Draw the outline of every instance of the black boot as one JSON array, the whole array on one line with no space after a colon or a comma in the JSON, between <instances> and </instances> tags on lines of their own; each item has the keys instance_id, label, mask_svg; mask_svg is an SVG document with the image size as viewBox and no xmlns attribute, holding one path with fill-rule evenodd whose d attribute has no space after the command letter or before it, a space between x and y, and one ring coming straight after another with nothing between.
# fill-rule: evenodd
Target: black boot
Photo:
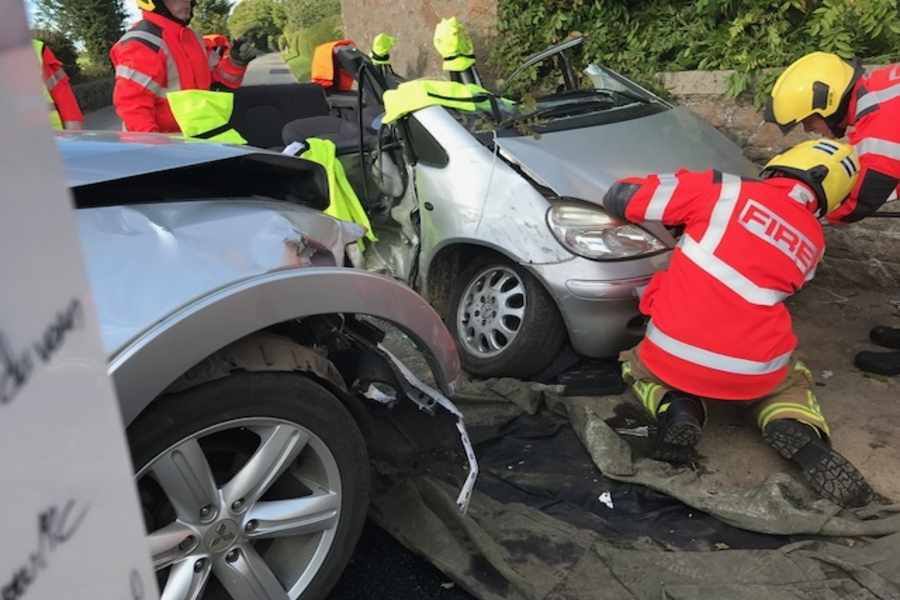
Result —
<instances>
[{"instance_id":1,"label":"black boot","mask_svg":"<svg viewBox=\"0 0 900 600\"><path fill-rule=\"evenodd\" d=\"M657 424L658 428L655 458L669 462L678 463L686 463L692 461L695 454L694 449L701 439L702 433L702 426L705 416L703 406L699 399L685 393L672 391L666 394L663 398L657 411Z\"/></svg>"},{"instance_id":2,"label":"black boot","mask_svg":"<svg viewBox=\"0 0 900 600\"><path fill-rule=\"evenodd\" d=\"M843 507L857 507L867 505L873 498L873 492L863 476L850 462L819 437L814 429L808 425L792 419L780 419L770 423L764 430L764 440L785 458L799 465L806 480L818 494Z\"/></svg>"},{"instance_id":3,"label":"black boot","mask_svg":"<svg viewBox=\"0 0 900 600\"><path fill-rule=\"evenodd\" d=\"M882 352L864 351L857 354L854 361L855 365L861 370L872 373L889 376L893 376L900 375L900 351L894 352Z\"/></svg>"},{"instance_id":4,"label":"black boot","mask_svg":"<svg viewBox=\"0 0 900 600\"><path fill-rule=\"evenodd\" d=\"M900 329L884 326L875 326L870 332L870 338L872 342L880 346L891 349L900 350Z\"/></svg>"}]
</instances>

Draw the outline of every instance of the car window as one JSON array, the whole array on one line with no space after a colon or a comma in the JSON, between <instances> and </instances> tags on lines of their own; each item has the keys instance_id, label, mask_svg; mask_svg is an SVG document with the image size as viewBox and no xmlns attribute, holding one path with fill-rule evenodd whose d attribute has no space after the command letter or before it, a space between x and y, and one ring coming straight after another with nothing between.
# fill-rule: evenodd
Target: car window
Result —
<instances>
[{"instance_id":1,"label":"car window","mask_svg":"<svg viewBox=\"0 0 900 600\"><path fill-rule=\"evenodd\" d=\"M446 167L449 163L449 157L446 151L424 126L415 118L408 119L408 133L413 151L418 161L425 165L440 168Z\"/></svg>"}]
</instances>

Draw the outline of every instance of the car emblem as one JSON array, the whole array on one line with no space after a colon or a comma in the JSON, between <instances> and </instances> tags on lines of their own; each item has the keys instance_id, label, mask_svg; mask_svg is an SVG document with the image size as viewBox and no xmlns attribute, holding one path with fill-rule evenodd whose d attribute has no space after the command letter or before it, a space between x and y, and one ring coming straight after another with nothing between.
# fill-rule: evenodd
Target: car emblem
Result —
<instances>
[{"instance_id":1,"label":"car emblem","mask_svg":"<svg viewBox=\"0 0 900 600\"><path fill-rule=\"evenodd\" d=\"M208 536L207 545L210 551L216 553L224 551L232 545L238 538L237 527L234 521L226 520L218 523L212 527Z\"/></svg>"}]
</instances>

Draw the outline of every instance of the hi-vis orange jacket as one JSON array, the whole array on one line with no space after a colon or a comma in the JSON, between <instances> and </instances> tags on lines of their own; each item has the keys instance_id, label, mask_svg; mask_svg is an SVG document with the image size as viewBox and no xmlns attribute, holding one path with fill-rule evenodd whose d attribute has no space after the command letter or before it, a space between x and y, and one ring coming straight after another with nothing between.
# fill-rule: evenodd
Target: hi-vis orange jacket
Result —
<instances>
[{"instance_id":1,"label":"hi-vis orange jacket","mask_svg":"<svg viewBox=\"0 0 900 600\"><path fill-rule=\"evenodd\" d=\"M793 179L776 177L766 180L753 180L715 171L695 172L682 170L676 173L624 179L613 186L604 198L605 208L612 214L632 222L656 221L685 228L667 270L656 273L642 296L640 310L651 318L645 337L638 349L639 358L652 372L670 386L702 397L726 400L752 400L768 395L786 378L796 342L785 300L813 277L825 247L822 227L815 216L818 202L811 188Z\"/></svg>"},{"instance_id":2,"label":"hi-vis orange jacket","mask_svg":"<svg viewBox=\"0 0 900 600\"><path fill-rule=\"evenodd\" d=\"M50 109L56 111L59 118L54 120L65 129L79 129L83 127L84 117L76 98L68 76L65 72L62 63L47 45L37 40L35 48L39 50L39 57L41 61L43 80L54 106Z\"/></svg>"},{"instance_id":3,"label":"hi-vis orange jacket","mask_svg":"<svg viewBox=\"0 0 900 600\"><path fill-rule=\"evenodd\" d=\"M188 27L157 14L144 11L142 20L133 26L111 49L110 55L115 68L116 80L112 102L127 131L168 132L180 132L166 99L166 92L191 89L209 90L214 82L234 90L240 86L246 68L234 64L229 57L220 58L217 53L208 51L201 36Z\"/></svg>"}]
</instances>

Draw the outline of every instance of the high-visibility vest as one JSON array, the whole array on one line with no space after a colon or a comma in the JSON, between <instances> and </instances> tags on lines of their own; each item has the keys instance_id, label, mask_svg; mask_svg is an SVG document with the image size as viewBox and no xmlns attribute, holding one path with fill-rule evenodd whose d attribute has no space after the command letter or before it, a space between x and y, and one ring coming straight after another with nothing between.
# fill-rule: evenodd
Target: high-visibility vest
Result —
<instances>
[{"instance_id":1,"label":"high-visibility vest","mask_svg":"<svg viewBox=\"0 0 900 600\"><path fill-rule=\"evenodd\" d=\"M167 93L166 97L173 115L184 136L231 144L246 144L247 142L231 125L234 95L228 92L216 92L204 90L182 90Z\"/></svg>"},{"instance_id":2,"label":"high-visibility vest","mask_svg":"<svg viewBox=\"0 0 900 600\"><path fill-rule=\"evenodd\" d=\"M307 138L305 141L309 148L299 156L301 158L315 162L323 166L327 174L329 193L329 205L325 213L337 219L354 223L364 228L366 232L365 238L371 241L377 241L366 212L347 178L341 162L337 158L335 145L332 141L318 138ZM362 240L358 240L360 250L364 249Z\"/></svg>"},{"instance_id":3,"label":"high-visibility vest","mask_svg":"<svg viewBox=\"0 0 900 600\"><path fill-rule=\"evenodd\" d=\"M727 400L751 400L770 394L785 378L797 342L785 300L812 279L825 247L823 230L814 213L818 203L812 189L794 179L745 180L738 176L711 171L681 172L621 180L637 187L624 212L630 222L654 221L685 228L667 270L656 273L641 298L640 311L651 317L646 334L637 351L641 360L657 377L676 389L707 398Z\"/></svg>"},{"instance_id":4,"label":"high-visibility vest","mask_svg":"<svg viewBox=\"0 0 900 600\"><path fill-rule=\"evenodd\" d=\"M65 76L65 72L58 72L51 75L49 79L44 80L43 94L47 103L50 123L53 128L59 130L63 130L63 122L51 95L50 90ZM44 42L40 40L32 39L33 47L37 57L39 65L43 65L43 58Z\"/></svg>"},{"instance_id":5,"label":"high-visibility vest","mask_svg":"<svg viewBox=\"0 0 900 600\"><path fill-rule=\"evenodd\" d=\"M874 70L860 78L852 92L848 116L851 126L848 136L850 142L855 148L859 157L860 172L855 189L841 207L829 215L829 221L855 221L876 210L887 198L900 180L900 64L894 64Z\"/></svg>"},{"instance_id":6,"label":"high-visibility vest","mask_svg":"<svg viewBox=\"0 0 900 600\"><path fill-rule=\"evenodd\" d=\"M385 115L383 119L383 123L390 123L399 119L406 115L430 106L440 106L470 112L489 109L490 105L487 101L491 94L484 88L474 84L466 84L452 81L432 80L416 80L400 84L395 90L385 91L384 97Z\"/></svg>"}]
</instances>

